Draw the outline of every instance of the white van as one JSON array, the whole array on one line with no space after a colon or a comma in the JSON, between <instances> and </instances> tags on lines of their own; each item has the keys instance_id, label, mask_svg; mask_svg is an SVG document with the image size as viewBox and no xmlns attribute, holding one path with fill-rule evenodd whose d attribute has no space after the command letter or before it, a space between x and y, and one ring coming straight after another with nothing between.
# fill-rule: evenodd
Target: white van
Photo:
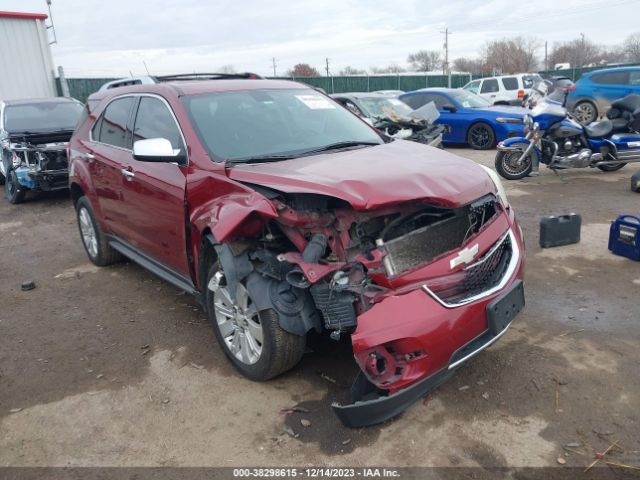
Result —
<instances>
[{"instance_id":1,"label":"white van","mask_svg":"<svg viewBox=\"0 0 640 480\"><path fill-rule=\"evenodd\" d=\"M523 100L525 96L530 94L532 87L543 79L539 74L526 73L483 78L471 81L462 88L483 97L492 103L519 104Z\"/></svg>"}]
</instances>

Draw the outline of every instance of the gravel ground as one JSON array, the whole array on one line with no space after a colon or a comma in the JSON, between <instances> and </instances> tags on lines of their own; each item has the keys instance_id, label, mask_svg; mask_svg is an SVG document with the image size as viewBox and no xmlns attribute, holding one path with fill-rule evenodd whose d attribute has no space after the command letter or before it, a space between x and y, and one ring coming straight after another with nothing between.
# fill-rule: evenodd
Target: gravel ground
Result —
<instances>
[{"instance_id":1,"label":"gravel ground","mask_svg":"<svg viewBox=\"0 0 640 480\"><path fill-rule=\"evenodd\" d=\"M266 383L253 383L240 377L225 359L196 301L134 264L124 263L106 268L92 267L82 249L73 210L66 193L42 196L17 207L0 200L0 466L280 466L284 465L501 466L584 466L616 440L623 449L612 449L610 461L640 466L639 408L640 380L639 264L610 254L607 249L609 222L621 213L639 213L640 197L628 189L633 167L612 173L589 170L569 172L561 178L545 170L540 177L506 184L509 195L523 228L527 245L527 306L501 341L472 360L445 385L394 420L378 426L358 430L343 428L330 411L331 400L344 398L356 371L347 342L321 345L289 373ZM575 211L583 215L582 243L544 251L538 247L538 225L541 216ZM491 166L494 153L455 149L456 153ZM37 289L22 293L19 285L28 278L36 281ZM297 405L309 409L309 413L282 414L280 410Z\"/></svg>"}]
</instances>

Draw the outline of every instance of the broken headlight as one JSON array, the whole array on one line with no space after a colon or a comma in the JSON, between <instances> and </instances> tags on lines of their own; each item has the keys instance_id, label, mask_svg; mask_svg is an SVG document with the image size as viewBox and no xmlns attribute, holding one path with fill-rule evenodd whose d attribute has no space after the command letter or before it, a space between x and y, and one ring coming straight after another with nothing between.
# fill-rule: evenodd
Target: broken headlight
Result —
<instances>
[{"instance_id":1,"label":"broken headlight","mask_svg":"<svg viewBox=\"0 0 640 480\"><path fill-rule=\"evenodd\" d=\"M486 172L489 177L493 182L496 189L496 193L498 197L504 205L505 209L509 208L509 202L503 185L498 175L495 171L490 168L483 165L480 165Z\"/></svg>"}]
</instances>

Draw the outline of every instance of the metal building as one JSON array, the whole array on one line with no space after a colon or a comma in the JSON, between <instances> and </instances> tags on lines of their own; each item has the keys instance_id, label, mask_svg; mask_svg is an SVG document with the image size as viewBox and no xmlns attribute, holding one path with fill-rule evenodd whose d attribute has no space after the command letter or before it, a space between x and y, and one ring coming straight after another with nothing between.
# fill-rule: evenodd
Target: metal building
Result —
<instances>
[{"instance_id":1,"label":"metal building","mask_svg":"<svg viewBox=\"0 0 640 480\"><path fill-rule=\"evenodd\" d=\"M40 14L0 11L0 100L23 98L47 97L56 96L54 68L46 27L44 22L48 15Z\"/></svg>"}]
</instances>

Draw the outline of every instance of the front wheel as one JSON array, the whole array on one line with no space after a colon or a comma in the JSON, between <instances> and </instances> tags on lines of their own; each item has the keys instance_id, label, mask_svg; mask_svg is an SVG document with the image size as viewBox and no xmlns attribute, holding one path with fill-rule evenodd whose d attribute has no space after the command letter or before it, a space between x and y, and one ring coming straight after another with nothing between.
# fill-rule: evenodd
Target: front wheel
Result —
<instances>
[{"instance_id":1,"label":"front wheel","mask_svg":"<svg viewBox=\"0 0 640 480\"><path fill-rule=\"evenodd\" d=\"M306 337L295 335L284 330L279 325L277 312L272 309L258 310L254 301L243 281L237 281L235 295L231 296L231 290L220 266L217 262L210 269L207 282L206 301L208 315L218 341L227 357L242 374L252 380L263 381L274 377L290 369L300 361L306 346Z\"/></svg>"},{"instance_id":2,"label":"front wheel","mask_svg":"<svg viewBox=\"0 0 640 480\"><path fill-rule=\"evenodd\" d=\"M602 171L607 172L613 172L621 169L627 164L625 163L620 163L622 164L612 165L598 165L597 168L598 168Z\"/></svg>"},{"instance_id":3,"label":"front wheel","mask_svg":"<svg viewBox=\"0 0 640 480\"><path fill-rule=\"evenodd\" d=\"M495 135L493 129L487 123L476 123L470 127L467 136L467 142L473 149L480 150L487 150L491 148L495 145Z\"/></svg>"},{"instance_id":4,"label":"front wheel","mask_svg":"<svg viewBox=\"0 0 640 480\"><path fill-rule=\"evenodd\" d=\"M28 189L20 185L17 175L15 170L12 169L7 172L7 176L5 180L5 193L6 197L10 203L15 204L21 203L25 200L26 194Z\"/></svg>"},{"instance_id":5,"label":"front wheel","mask_svg":"<svg viewBox=\"0 0 640 480\"><path fill-rule=\"evenodd\" d=\"M511 151L507 152L499 151L496 156L495 163L496 171L504 178L508 180L518 180L527 176L531 173L533 166L533 158L534 152L530 152L521 162L520 159L523 153L520 151Z\"/></svg>"}]
</instances>

